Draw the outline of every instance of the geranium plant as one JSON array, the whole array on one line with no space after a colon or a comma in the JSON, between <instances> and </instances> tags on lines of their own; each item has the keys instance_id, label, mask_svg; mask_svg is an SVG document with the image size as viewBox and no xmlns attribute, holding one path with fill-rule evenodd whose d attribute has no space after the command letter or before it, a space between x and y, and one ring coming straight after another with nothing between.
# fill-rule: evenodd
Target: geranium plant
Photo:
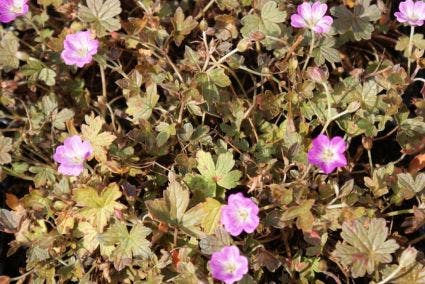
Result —
<instances>
[{"instance_id":1,"label":"geranium plant","mask_svg":"<svg viewBox=\"0 0 425 284\"><path fill-rule=\"evenodd\" d=\"M158 0L0 0L0 190L3 200L0 215L1 240L8 239L0 250L0 283L410 283L425 283L424 257L425 195L425 79L424 40L425 6L424 0L388 1L354 0L336 1L230 0L174 1Z\"/></svg>"}]
</instances>

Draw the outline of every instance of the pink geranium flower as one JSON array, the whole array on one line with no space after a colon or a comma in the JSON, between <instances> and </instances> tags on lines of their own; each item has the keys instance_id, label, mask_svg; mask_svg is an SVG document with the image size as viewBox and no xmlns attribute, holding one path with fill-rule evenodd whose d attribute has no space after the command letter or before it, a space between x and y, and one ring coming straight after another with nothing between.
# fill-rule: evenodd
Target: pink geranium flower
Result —
<instances>
[{"instance_id":1,"label":"pink geranium flower","mask_svg":"<svg viewBox=\"0 0 425 284\"><path fill-rule=\"evenodd\" d=\"M237 193L229 196L228 200L228 204L222 207L221 216L221 222L224 226L227 232L228 232L233 236L238 236L244 231L247 233L252 233L257 227L259 223L259 216L258 218L259 209L257 205L249 198L244 197L242 193Z\"/></svg>"},{"instance_id":2,"label":"pink geranium flower","mask_svg":"<svg viewBox=\"0 0 425 284\"><path fill-rule=\"evenodd\" d=\"M326 33L330 30L333 20L331 16L325 16L327 9L327 5L323 4L319 1L317 1L312 4L307 2L303 3L297 7L297 13L291 16L291 26L297 28L308 28L312 30L317 33Z\"/></svg>"},{"instance_id":3,"label":"pink geranium flower","mask_svg":"<svg viewBox=\"0 0 425 284\"><path fill-rule=\"evenodd\" d=\"M397 20L401 23L407 23L408 25L415 26L421 26L424 24L425 18L425 2L424 2L420 0L415 2L411 0L406 0L408 1L401 2L399 5L399 11L394 14L395 15Z\"/></svg>"},{"instance_id":4,"label":"pink geranium flower","mask_svg":"<svg viewBox=\"0 0 425 284\"><path fill-rule=\"evenodd\" d=\"M75 135L65 139L64 144L57 147L53 157L56 162L60 163L58 170L61 173L65 175L76 176L80 175L83 171L84 167L83 166L84 162L92 155L93 151L92 145L87 141L82 141L81 136Z\"/></svg>"},{"instance_id":5,"label":"pink geranium flower","mask_svg":"<svg viewBox=\"0 0 425 284\"><path fill-rule=\"evenodd\" d=\"M336 168L346 166L347 162L344 152L346 151L347 147L346 143L343 138L338 136L334 137L330 140L326 135L321 134L312 141L313 146L308 152L308 161L312 164L318 166L324 173L328 174L334 171Z\"/></svg>"},{"instance_id":6,"label":"pink geranium flower","mask_svg":"<svg viewBox=\"0 0 425 284\"><path fill-rule=\"evenodd\" d=\"M93 34L89 31L81 31L76 33L67 35L64 42L64 49L61 54L61 57L67 65L75 65L79 67L82 67L92 61L92 57L97 53L99 45L99 41L95 39Z\"/></svg>"},{"instance_id":7,"label":"pink geranium flower","mask_svg":"<svg viewBox=\"0 0 425 284\"><path fill-rule=\"evenodd\" d=\"M213 278L223 281L227 284L231 284L242 279L244 275L248 272L248 259L244 256L240 254L239 249L235 246L224 246L220 251L213 253L210 261L209 265L211 272Z\"/></svg>"},{"instance_id":8,"label":"pink geranium flower","mask_svg":"<svg viewBox=\"0 0 425 284\"><path fill-rule=\"evenodd\" d=\"M0 0L0 22L4 23L8 23L14 20L19 16L23 16L27 13L29 8L27 4L28 0Z\"/></svg>"}]
</instances>

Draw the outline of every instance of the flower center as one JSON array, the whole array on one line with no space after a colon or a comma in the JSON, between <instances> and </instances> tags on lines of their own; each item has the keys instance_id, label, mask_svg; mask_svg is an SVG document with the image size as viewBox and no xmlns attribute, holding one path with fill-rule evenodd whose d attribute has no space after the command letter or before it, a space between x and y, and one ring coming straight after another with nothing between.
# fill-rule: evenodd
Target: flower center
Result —
<instances>
[{"instance_id":1,"label":"flower center","mask_svg":"<svg viewBox=\"0 0 425 284\"><path fill-rule=\"evenodd\" d=\"M244 208L239 208L237 211L237 215L239 220L243 222L244 222L248 219L249 215L249 213L248 209Z\"/></svg>"},{"instance_id":2,"label":"flower center","mask_svg":"<svg viewBox=\"0 0 425 284\"><path fill-rule=\"evenodd\" d=\"M322 160L327 163L328 163L332 162L335 158L335 153L333 149L329 148L325 148L322 153Z\"/></svg>"},{"instance_id":3,"label":"flower center","mask_svg":"<svg viewBox=\"0 0 425 284\"><path fill-rule=\"evenodd\" d=\"M419 20L418 19L418 15L417 17L415 10L413 9L411 9L407 11L408 18L413 21Z\"/></svg>"},{"instance_id":4,"label":"flower center","mask_svg":"<svg viewBox=\"0 0 425 284\"><path fill-rule=\"evenodd\" d=\"M86 57L88 53L88 49L87 47L83 47L79 49L78 50L77 52L80 57Z\"/></svg>"},{"instance_id":5,"label":"flower center","mask_svg":"<svg viewBox=\"0 0 425 284\"><path fill-rule=\"evenodd\" d=\"M22 13L23 8L23 4L18 2L19 3L15 3L10 7L10 11L13 13Z\"/></svg>"},{"instance_id":6,"label":"flower center","mask_svg":"<svg viewBox=\"0 0 425 284\"><path fill-rule=\"evenodd\" d=\"M83 164L84 162L84 157L83 157L79 155L76 155L71 158L71 159L74 164L79 165Z\"/></svg>"},{"instance_id":7,"label":"flower center","mask_svg":"<svg viewBox=\"0 0 425 284\"><path fill-rule=\"evenodd\" d=\"M234 262L230 261L229 261L225 263L223 268L225 272L231 274L235 272L237 268Z\"/></svg>"}]
</instances>

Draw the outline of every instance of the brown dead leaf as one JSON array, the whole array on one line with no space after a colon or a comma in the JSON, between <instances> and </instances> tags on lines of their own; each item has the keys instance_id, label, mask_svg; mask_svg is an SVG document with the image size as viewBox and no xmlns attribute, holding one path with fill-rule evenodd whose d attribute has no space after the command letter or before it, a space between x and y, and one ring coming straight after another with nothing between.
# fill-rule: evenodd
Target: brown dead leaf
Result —
<instances>
[{"instance_id":1,"label":"brown dead leaf","mask_svg":"<svg viewBox=\"0 0 425 284\"><path fill-rule=\"evenodd\" d=\"M414 157L409 164L409 168L408 169L409 173L414 174L416 173L424 168L425 168L425 153L421 153L423 154L419 154Z\"/></svg>"},{"instance_id":2,"label":"brown dead leaf","mask_svg":"<svg viewBox=\"0 0 425 284\"><path fill-rule=\"evenodd\" d=\"M20 209L20 207L22 208L19 200L15 195L10 193L6 193L6 203L8 207L16 211Z\"/></svg>"},{"instance_id":3,"label":"brown dead leaf","mask_svg":"<svg viewBox=\"0 0 425 284\"><path fill-rule=\"evenodd\" d=\"M9 284L10 282L10 277L6 276L0 276L0 284Z\"/></svg>"}]
</instances>

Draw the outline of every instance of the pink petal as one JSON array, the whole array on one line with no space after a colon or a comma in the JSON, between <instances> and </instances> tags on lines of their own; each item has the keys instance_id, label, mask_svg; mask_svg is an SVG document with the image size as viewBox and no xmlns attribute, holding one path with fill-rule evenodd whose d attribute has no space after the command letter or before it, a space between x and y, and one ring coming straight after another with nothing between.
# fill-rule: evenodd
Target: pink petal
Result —
<instances>
[{"instance_id":1,"label":"pink petal","mask_svg":"<svg viewBox=\"0 0 425 284\"><path fill-rule=\"evenodd\" d=\"M59 172L64 175L75 176L76 176L80 175L83 171L83 165L75 165L61 164L58 169Z\"/></svg>"},{"instance_id":2,"label":"pink petal","mask_svg":"<svg viewBox=\"0 0 425 284\"><path fill-rule=\"evenodd\" d=\"M311 4L306 2L303 3L297 7L297 11L300 16L305 19L308 19L312 17L312 15Z\"/></svg>"},{"instance_id":3,"label":"pink petal","mask_svg":"<svg viewBox=\"0 0 425 284\"><path fill-rule=\"evenodd\" d=\"M316 148L321 149L329 145L330 141L328 137L325 135L321 134L314 138L312 142L313 148Z\"/></svg>"},{"instance_id":4,"label":"pink petal","mask_svg":"<svg viewBox=\"0 0 425 284\"><path fill-rule=\"evenodd\" d=\"M322 3L318 1L312 5L311 11L312 9L312 14L315 19L319 19L323 17L325 14L327 10L327 5Z\"/></svg>"},{"instance_id":5,"label":"pink petal","mask_svg":"<svg viewBox=\"0 0 425 284\"><path fill-rule=\"evenodd\" d=\"M347 147L345 140L342 137L336 136L335 137L334 136L330 142L331 147L338 153L344 153Z\"/></svg>"},{"instance_id":6,"label":"pink petal","mask_svg":"<svg viewBox=\"0 0 425 284\"><path fill-rule=\"evenodd\" d=\"M303 28L307 27L307 25L305 21L301 16L297 14L293 14L291 17L291 26L297 28Z\"/></svg>"}]
</instances>

